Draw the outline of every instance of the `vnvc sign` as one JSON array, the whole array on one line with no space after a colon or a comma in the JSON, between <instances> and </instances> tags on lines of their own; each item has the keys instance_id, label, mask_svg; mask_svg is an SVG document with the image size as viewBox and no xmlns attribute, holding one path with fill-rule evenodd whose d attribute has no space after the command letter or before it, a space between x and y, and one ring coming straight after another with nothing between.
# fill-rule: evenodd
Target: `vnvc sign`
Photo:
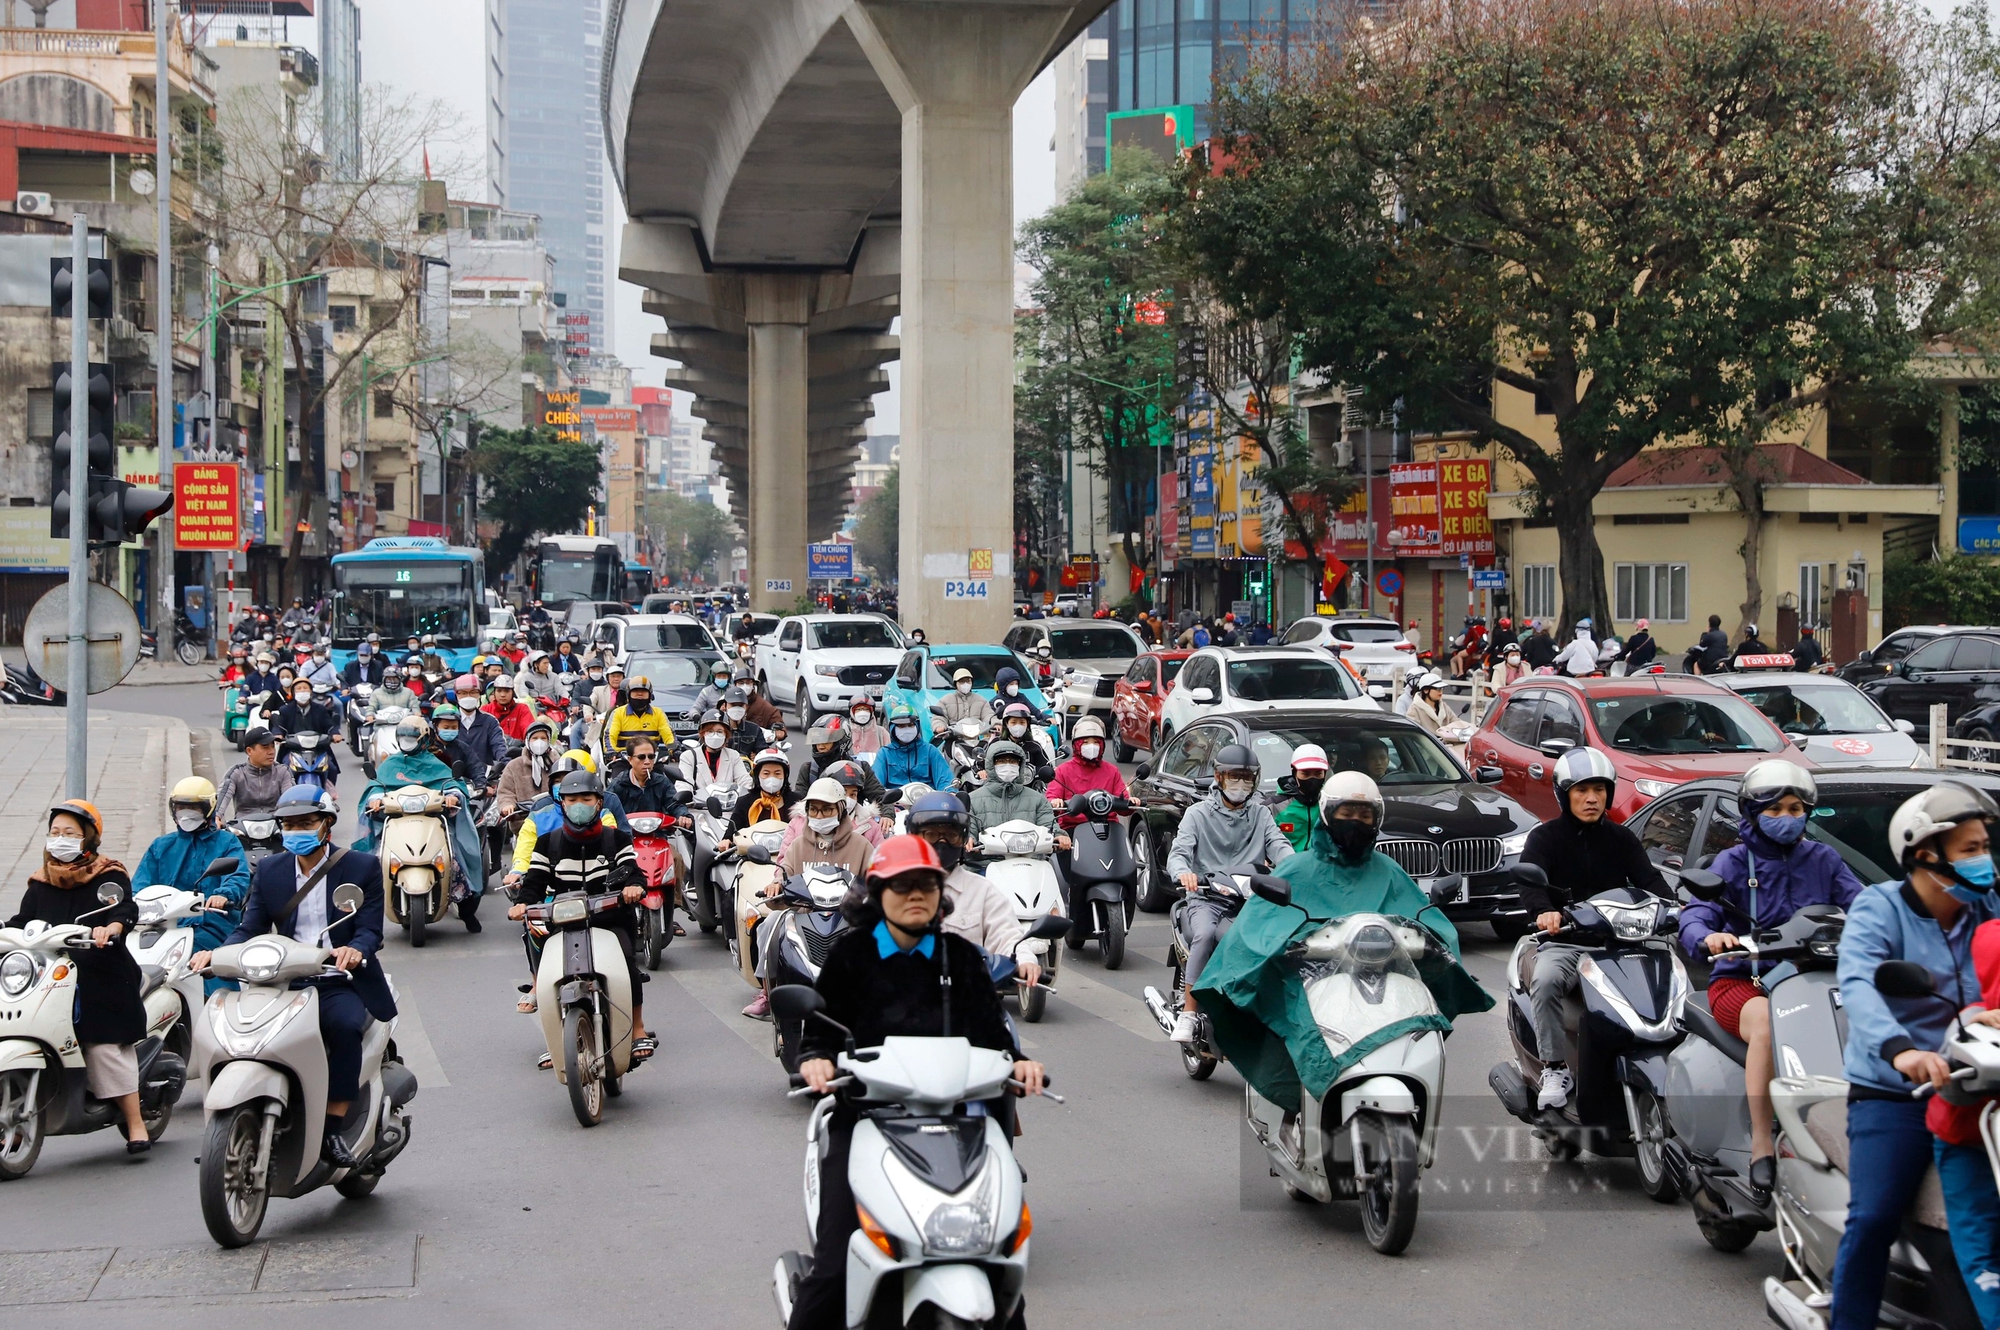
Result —
<instances>
[{"instance_id":1,"label":"vnvc sign","mask_svg":"<svg viewBox=\"0 0 2000 1330\"><path fill-rule=\"evenodd\" d=\"M847 543L812 543L808 545L808 577L815 580L850 580L854 577L853 564L853 547Z\"/></svg>"},{"instance_id":2,"label":"vnvc sign","mask_svg":"<svg viewBox=\"0 0 2000 1330\"><path fill-rule=\"evenodd\" d=\"M189 462L175 464L173 518L175 547L183 551L234 550L243 543L240 528L240 470L235 464Z\"/></svg>"}]
</instances>

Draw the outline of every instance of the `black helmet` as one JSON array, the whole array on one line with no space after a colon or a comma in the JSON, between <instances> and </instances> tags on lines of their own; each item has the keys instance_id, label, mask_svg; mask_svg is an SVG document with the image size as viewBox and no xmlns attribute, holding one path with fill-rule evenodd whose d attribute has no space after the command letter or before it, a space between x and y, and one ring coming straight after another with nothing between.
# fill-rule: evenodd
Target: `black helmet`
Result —
<instances>
[{"instance_id":1,"label":"black helmet","mask_svg":"<svg viewBox=\"0 0 2000 1330\"><path fill-rule=\"evenodd\" d=\"M725 692L723 698L725 705L747 705L748 698L742 687L732 684Z\"/></svg>"},{"instance_id":2,"label":"black helmet","mask_svg":"<svg viewBox=\"0 0 2000 1330\"><path fill-rule=\"evenodd\" d=\"M935 791L919 796L906 811L905 828L912 833L925 826L948 825L965 832L969 826L970 816L965 806L956 795L946 791Z\"/></svg>"},{"instance_id":3,"label":"black helmet","mask_svg":"<svg viewBox=\"0 0 2000 1330\"><path fill-rule=\"evenodd\" d=\"M595 773L580 767L563 776L557 787L558 798L564 798L579 795L593 795L602 796L604 788L601 780Z\"/></svg>"},{"instance_id":4,"label":"black helmet","mask_svg":"<svg viewBox=\"0 0 2000 1330\"><path fill-rule=\"evenodd\" d=\"M1212 768L1217 774L1227 771L1247 770L1255 773L1260 770L1259 763L1247 747L1238 743L1231 743L1224 746L1215 753L1212 762Z\"/></svg>"},{"instance_id":5,"label":"black helmet","mask_svg":"<svg viewBox=\"0 0 2000 1330\"><path fill-rule=\"evenodd\" d=\"M588 771L577 760L565 754L557 758L550 766L549 773L551 782L558 782L569 773L581 771Z\"/></svg>"},{"instance_id":6,"label":"black helmet","mask_svg":"<svg viewBox=\"0 0 2000 1330\"><path fill-rule=\"evenodd\" d=\"M727 721L718 708L710 707L703 712L699 719L697 728L704 728L710 725L727 725Z\"/></svg>"}]
</instances>

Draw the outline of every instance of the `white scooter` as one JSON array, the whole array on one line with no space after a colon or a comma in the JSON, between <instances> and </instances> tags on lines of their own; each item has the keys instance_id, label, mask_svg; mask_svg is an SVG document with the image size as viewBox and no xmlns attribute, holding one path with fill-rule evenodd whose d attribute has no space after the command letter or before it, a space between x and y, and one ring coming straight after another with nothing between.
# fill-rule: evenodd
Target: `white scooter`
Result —
<instances>
[{"instance_id":1,"label":"white scooter","mask_svg":"<svg viewBox=\"0 0 2000 1330\"><path fill-rule=\"evenodd\" d=\"M425 946L427 928L442 921L450 906L453 857L444 794L420 785L409 785L384 793L379 854L383 867L385 904L388 920L404 927L412 948Z\"/></svg>"},{"instance_id":2,"label":"white scooter","mask_svg":"<svg viewBox=\"0 0 2000 1330\"><path fill-rule=\"evenodd\" d=\"M1378 1252L1401 1253L1413 1236L1418 1207L1420 1171L1433 1163L1445 1064L1443 1031L1420 1027L1392 1038L1350 1061L1346 1052L1387 1027L1438 1013L1437 1004L1415 968L1415 958L1444 945L1418 923L1375 913L1360 913L1326 923L1294 949L1311 1012L1336 1063L1346 1063L1322 1102L1302 1096L1301 1111L1294 1116L1247 1086L1246 1115L1286 1193L1297 1201L1329 1202L1337 1195L1358 1199L1364 1236ZM1274 904L1290 905L1290 886L1281 879L1253 875L1249 887Z\"/></svg>"},{"instance_id":3,"label":"white scooter","mask_svg":"<svg viewBox=\"0 0 2000 1330\"><path fill-rule=\"evenodd\" d=\"M739 795L733 786L716 782L702 789L697 797L689 801L693 811L695 841L686 894L695 919L703 933L713 933L726 918L721 905L719 885L715 877L716 857L721 850L728 821Z\"/></svg>"},{"instance_id":4,"label":"white scooter","mask_svg":"<svg viewBox=\"0 0 2000 1330\"><path fill-rule=\"evenodd\" d=\"M627 965L616 936L610 930L593 926L593 918L622 905L622 891L592 895L566 891L543 904L527 906L524 917L532 932L545 938L534 987L539 1017L557 1081L567 1087L575 1116L586 1129L600 1122L604 1099L622 1095L622 1078L632 1069L633 994Z\"/></svg>"},{"instance_id":5,"label":"white scooter","mask_svg":"<svg viewBox=\"0 0 2000 1330\"><path fill-rule=\"evenodd\" d=\"M785 985L771 991L772 1010L783 1021L821 1020L847 1035L849 1048L836 1059L836 1087L846 1087L861 1113L850 1146L847 1178L864 1223L848 1246L845 1275L846 1325L876 1324L870 1313L883 1300L890 1324L940 1326L1003 1325L1023 1293L1032 1227L1020 1169L998 1117L964 1111L971 1102L996 1100L1009 1091L1013 1066L1006 1053L973 1046L963 1038L888 1037L879 1048L855 1050L851 1033L824 1015L824 998L804 985ZM830 1096L815 1104L807 1129L804 1187L807 1233L817 1232L821 1162L830 1145L827 1123L836 1102ZM799 1252L786 1252L774 1268L774 1294L781 1320L788 1321L808 1264Z\"/></svg>"},{"instance_id":6,"label":"white scooter","mask_svg":"<svg viewBox=\"0 0 2000 1330\"><path fill-rule=\"evenodd\" d=\"M123 1125L123 1116L116 1104L89 1096L83 1053L72 1024L78 978L63 952L93 948L85 914L76 923L50 927L33 920L22 929L0 929L0 1182L19 1178L31 1171L47 1136L80 1134ZM137 1047L142 1117L151 1140L163 1135L185 1083L187 1068L182 1058L165 1050L165 1041L181 1014L181 997L162 984L162 973L154 970L141 985L148 1033ZM106 911L123 900L122 888L106 882L96 895Z\"/></svg>"},{"instance_id":7,"label":"white scooter","mask_svg":"<svg viewBox=\"0 0 2000 1330\"><path fill-rule=\"evenodd\" d=\"M1055 846L1053 832L1019 818L982 831L978 850L987 861L984 875L1013 900L1017 917L1025 928L1046 916L1064 914L1061 886L1051 859ZM1060 968L1062 950L1041 939L1028 939L1020 950L1034 952L1043 972L1042 982L1031 986L1016 980L1022 1018L1032 1023L1041 1021Z\"/></svg>"},{"instance_id":8,"label":"white scooter","mask_svg":"<svg viewBox=\"0 0 2000 1330\"><path fill-rule=\"evenodd\" d=\"M165 884L153 884L135 891L134 900L139 912L138 928L126 935L126 944L147 982L178 996L181 1005L180 1016L165 1037L166 1049L185 1061L192 1055L193 1019L206 1003L204 977L187 964L197 949L192 922L210 912L206 907L207 894L199 890L185 890ZM233 856L213 861L202 874L203 880L226 876L241 867L239 859Z\"/></svg>"},{"instance_id":9,"label":"white scooter","mask_svg":"<svg viewBox=\"0 0 2000 1330\"><path fill-rule=\"evenodd\" d=\"M747 983L757 987L755 943L756 930L767 912L762 908L771 901L766 889L781 879L782 871L777 862L787 823L768 818L739 831L733 843L733 850L718 859L714 872L730 910L730 946L732 957Z\"/></svg>"},{"instance_id":10,"label":"white scooter","mask_svg":"<svg viewBox=\"0 0 2000 1330\"><path fill-rule=\"evenodd\" d=\"M318 988L297 981L350 976L331 966L332 951L272 932L214 951L209 958L209 973L241 983L240 991L218 991L197 1024L195 1065L207 1078L204 1106L207 1121L198 1182L201 1210L211 1236L227 1249L255 1241L273 1195L295 1199L329 1183L350 1200L367 1196L410 1139L411 1119L401 1111L418 1091L417 1079L398 1059L392 1038L396 1023L367 1022L362 1038L361 1092L340 1130L358 1164L350 1170L323 1160L319 1147L325 1131L328 1072L325 1045L320 1032ZM341 884L331 894L336 916L319 938L321 942L361 906L364 893L353 884Z\"/></svg>"}]
</instances>

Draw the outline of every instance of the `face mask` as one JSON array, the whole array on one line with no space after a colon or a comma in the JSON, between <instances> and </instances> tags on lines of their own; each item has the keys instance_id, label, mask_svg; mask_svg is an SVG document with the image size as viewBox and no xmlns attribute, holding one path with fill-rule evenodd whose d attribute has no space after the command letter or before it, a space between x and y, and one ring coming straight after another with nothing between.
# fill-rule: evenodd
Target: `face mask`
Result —
<instances>
[{"instance_id":1,"label":"face mask","mask_svg":"<svg viewBox=\"0 0 2000 1330\"><path fill-rule=\"evenodd\" d=\"M964 854L964 846L939 842L932 845L946 873L951 872L962 862Z\"/></svg>"},{"instance_id":2,"label":"face mask","mask_svg":"<svg viewBox=\"0 0 2000 1330\"><path fill-rule=\"evenodd\" d=\"M1018 696L1019 692L1019 684L1011 682L1005 686L1005 694L1010 697Z\"/></svg>"},{"instance_id":3,"label":"face mask","mask_svg":"<svg viewBox=\"0 0 2000 1330\"><path fill-rule=\"evenodd\" d=\"M413 754L420 746L421 742L419 738L412 736L406 736L398 738L397 743L399 750L405 754Z\"/></svg>"},{"instance_id":4,"label":"face mask","mask_svg":"<svg viewBox=\"0 0 2000 1330\"><path fill-rule=\"evenodd\" d=\"M310 690L301 689L294 692L294 697L295 703L299 706L303 707L310 704L312 695Z\"/></svg>"},{"instance_id":5,"label":"face mask","mask_svg":"<svg viewBox=\"0 0 2000 1330\"><path fill-rule=\"evenodd\" d=\"M973 689L973 684L969 681L962 681L955 685L957 692L963 695L969 695Z\"/></svg>"},{"instance_id":6,"label":"face mask","mask_svg":"<svg viewBox=\"0 0 2000 1330\"><path fill-rule=\"evenodd\" d=\"M604 677L603 671L594 669L589 671L589 676L593 682L601 682Z\"/></svg>"},{"instance_id":7,"label":"face mask","mask_svg":"<svg viewBox=\"0 0 2000 1330\"><path fill-rule=\"evenodd\" d=\"M899 725L894 727L894 737L898 743L912 743L918 738L918 732L917 727L913 725Z\"/></svg>"},{"instance_id":8,"label":"face mask","mask_svg":"<svg viewBox=\"0 0 2000 1330\"><path fill-rule=\"evenodd\" d=\"M72 862L81 856L84 844L80 838L50 836L45 843L45 848L49 857L64 863Z\"/></svg>"},{"instance_id":9,"label":"face mask","mask_svg":"<svg viewBox=\"0 0 2000 1330\"><path fill-rule=\"evenodd\" d=\"M1102 752L1102 744L1092 741L1078 744L1078 751L1081 758L1087 762L1094 762L1098 760Z\"/></svg>"},{"instance_id":10,"label":"face mask","mask_svg":"<svg viewBox=\"0 0 2000 1330\"><path fill-rule=\"evenodd\" d=\"M711 731L703 734L702 738L705 747L711 750L717 750L723 747L726 740L726 735Z\"/></svg>"},{"instance_id":11,"label":"face mask","mask_svg":"<svg viewBox=\"0 0 2000 1330\"><path fill-rule=\"evenodd\" d=\"M599 814L598 809L589 803L564 804L564 816L570 825L578 827L588 826L597 821Z\"/></svg>"},{"instance_id":12,"label":"face mask","mask_svg":"<svg viewBox=\"0 0 2000 1330\"><path fill-rule=\"evenodd\" d=\"M176 812L175 817L176 824L180 830L191 833L197 831L204 825L206 818L201 812L193 810L181 810Z\"/></svg>"},{"instance_id":13,"label":"face mask","mask_svg":"<svg viewBox=\"0 0 2000 1330\"><path fill-rule=\"evenodd\" d=\"M839 825L839 817L820 817L808 819L808 826L815 834L823 836L832 834Z\"/></svg>"},{"instance_id":14,"label":"face mask","mask_svg":"<svg viewBox=\"0 0 2000 1330\"><path fill-rule=\"evenodd\" d=\"M1803 816L1760 815L1756 824L1764 837L1781 846L1789 846L1798 842L1805 832L1807 819Z\"/></svg>"},{"instance_id":15,"label":"face mask","mask_svg":"<svg viewBox=\"0 0 2000 1330\"><path fill-rule=\"evenodd\" d=\"M1301 779L1296 782L1296 789L1301 803L1310 806L1317 804L1319 795L1324 783L1324 779L1316 778L1311 780Z\"/></svg>"},{"instance_id":16,"label":"face mask","mask_svg":"<svg viewBox=\"0 0 2000 1330\"><path fill-rule=\"evenodd\" d=\"M1995 864L1991 854L1983 854L1960 860L1944 862L1941 866L1944 875L1955 880L1955 885L1946 886L1947 893L1963 904L1974 905L1989 899L1996 880Z\"/></svg>"},{"instance_id":17,"label":"face mask","mask_svg":"<svg viewBox=\"0 0 2000 1330\"><path fill-rule=\"evenodd\" d=\"M320 844L320 836L317 830L288 830L283 833L282 840L285 849L296 856L306 856L315 852Z\"/></svg>"},{"instance_id":18,"label":"face mask","mask_svg":"<svg viewBox=\"0 0 2000 1330\"><path fill-rule=\"evenodd\" d=\"M767 776L759 778L760 787L764 792L774 794L780 791L784 785L784 779L780 776Z\"/></svg>"},{"instance_id":19,"label":"face mask","mask_svg":"<svg viewBox=\"0 0 2000 1330\"><path fill-rule=\"evenodd\" d=\"M457 700L457 704L462 712L471 713L479 710L479 698L467 695L460 695Z\"/></svg>"},{"instance_id":20,"label":"face mask","mask_svg":"<svg viewBox=\"0 0 2000 1330\"><path fill-rule=\"evenodd\" d=\"M734 706L727 709L728 718L733 722L738 722L742 721L746 713L746 708L741 706Z\"/></svg>"},{"instance_id":21,"label":"face mask","mask_svg":"<svg viewBox=\"0 0 2000 1330\"><path fill-rule=\"evenodd\" d=\"M1021 765L1014 763L1002 763L995 765L993 770L995 779L1002 783L1011 783L1018 779L1021 773Z\"/></svg>"},{"instance_id":22,"label":"face mask","mask_svg":"<svg viewBox=\"0 0 2000 1330\"><path fill-rule=\"evenodd\" d=\"M458 728L440 728L437 732L441 741L447 743L455 741L459 734Z\"/></svg>"},{"instance_id":23,"label":"face mask","mask_svg":"<svg viewBox=\"0 0 2000 1330\"><path fill-rule=\"evenodd\" d=\"M1371 823L1348 819L1334 819L1326 822L1325 826L1329 837L1342 858L1351 862L1360 861L1372 850L1377 838L1377 830Z\"/></svg>"},{"instance_id":24,"label":"face mask","mask_svg":"<svg viewBox=\"0 0 2000 1330\"><path fill-rule=\"evenodd\" d=\"M1255 781L1241 779L1226 779L1219 784L1224 799L1232 805L1240 805L1248 800L1255 788Z\"/></svg>"},{"instance_id":25,"label":"face mask","mask_svg":"<svg viewBox=\"0 0 2000 1330\"><path fill-rule=\"evenodd\" d=\"M857 709L853 714L853 719L856 725L865 726L872 722L872 712L866 709Z\"/></svg>"},{"instance_id":26,"label":"face mask","mask_svg":"<svg viewBox=\"0 0 2000 1330\"><path fill-rule=\"evenodd\" d=\"M544 755L549 751L550 745L548 739L537 738L529 740L527 747L530 754L537 756Z\"/></svg>"},{"instance_id":27,"label":"face mask","mask_svg":"<svg viewBox=\"0 0 2000 1330\"><path fill-rule=\"evenodd\" d=\"M1026 722L1018 721L1007 722L1006 728L1009 735L1017 740L1025 737L1028 729Z\"/></svg>"}]
</instances>

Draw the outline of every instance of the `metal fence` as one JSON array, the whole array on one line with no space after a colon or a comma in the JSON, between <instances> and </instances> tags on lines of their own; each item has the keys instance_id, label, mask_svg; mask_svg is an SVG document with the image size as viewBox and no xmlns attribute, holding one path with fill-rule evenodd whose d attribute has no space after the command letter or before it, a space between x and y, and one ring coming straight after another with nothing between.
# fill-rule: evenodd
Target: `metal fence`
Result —
<instances>
[{"instance_id":1,"label":"metal fence","mask_svg":"<svg viewBox=\"0 0 2000 1330\"><path fill-rule=\"evenodd\" d=\"M2000 774L2000 741L1955 738L1950 735L1947 706L1941 702L1929 707L1929 751L1933 765L1939 768L1968 770Z\"/></svg>"}]
</instances>

